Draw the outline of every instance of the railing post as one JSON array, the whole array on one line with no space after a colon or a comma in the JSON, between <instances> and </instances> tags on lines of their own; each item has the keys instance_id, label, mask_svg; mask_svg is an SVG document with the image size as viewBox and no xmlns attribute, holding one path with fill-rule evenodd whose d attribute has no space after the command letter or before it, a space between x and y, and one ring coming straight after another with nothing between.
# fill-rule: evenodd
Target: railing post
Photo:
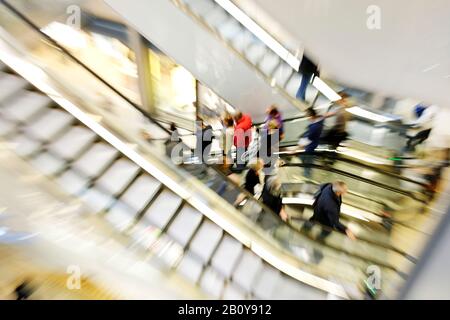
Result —
<instances>
[{"instance_id":1,"label":"railing post","mask_svg":"<svg viewBox=\"0 0 450 320\"><path fill-rule=\"evenodd\" d=\"M131 48L135 53L137 69L138 73L138 83L141 100L141 104L144 110L151 114L155 114L155 104L153 92L151 71L149 55L149 51L148 47L144 44L144 40L142 36L135 30L132 27L128 26L128 35L130 42Z\"/></svg>"}]
</instances>

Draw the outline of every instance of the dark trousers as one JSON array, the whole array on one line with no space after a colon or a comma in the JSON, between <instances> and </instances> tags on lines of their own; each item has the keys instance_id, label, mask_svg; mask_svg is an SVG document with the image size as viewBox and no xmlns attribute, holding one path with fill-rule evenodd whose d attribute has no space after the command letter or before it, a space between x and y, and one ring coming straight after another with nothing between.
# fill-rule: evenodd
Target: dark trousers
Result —
<instances>
[{"instance_id":1,"label":"dark trousers","mask_svg":"<svg viewBox=\"0 0 450 320\"><path fill-rule=\"evenodd\" d=\"M308 85L311 80L312 76L312 74L303 74L302 77L301 82L296 95L296 98L301 100L304 101L306 100L306 92Z\"/></svg>"},{"instance_id":2,"label":"dark trousers","mask_svg":"<svg viewBox=\"0 0 450 320\"><path fill-rule=\"evenodd\" d=\"M426 129L428 130L423 130L419 132L413 137L412 137L407 141L406 148L407 151L413 151L415 147L423 142L429 137L431 130L432 129Z\"/></svg>"}]
</instances>

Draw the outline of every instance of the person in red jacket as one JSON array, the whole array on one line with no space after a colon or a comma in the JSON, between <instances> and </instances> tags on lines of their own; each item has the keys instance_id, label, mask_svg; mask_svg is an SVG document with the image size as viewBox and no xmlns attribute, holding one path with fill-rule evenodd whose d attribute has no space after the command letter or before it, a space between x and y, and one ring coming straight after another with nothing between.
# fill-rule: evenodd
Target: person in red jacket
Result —
<instances>
[{"instance_id":1,"label":"person in red jacket","mask_svg":"<svg viewBox=\"0 0 450 320\"><path fill-rule=\"evenodd\" d=\"M234 117L235 121L234 144L236 148L236 152L237 156L236 158L237 162L237 169L244 169L246 164L245 160L246 156L245 154L251 141L252 137L252 126L253 126L251 117L247 114L243 114L242 112L237 112Z\"/></svg>"}]
</instances>

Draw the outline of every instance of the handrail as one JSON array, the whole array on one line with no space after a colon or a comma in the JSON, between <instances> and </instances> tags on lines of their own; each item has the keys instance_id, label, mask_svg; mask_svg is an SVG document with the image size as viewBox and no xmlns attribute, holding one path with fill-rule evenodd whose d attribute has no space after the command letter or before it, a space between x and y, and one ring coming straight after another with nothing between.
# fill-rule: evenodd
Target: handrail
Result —
<instances>
[{"instance_id":1,"label":"handrail","mask_svg":"<svg viewBox=\"0 0 450 320\"><path fill-rule=\"evenodd\" d=\"M420 202L426 203L426 201L422 199L416 197L415 193L398 188L390 186L380 182L373 181L369 179L349 173L345 172L345 171L316 164L308 164L306 165L302 163L289 163L282 166L285 167L305 167L312 168L329 171L357 180L376 186L380 188L385 189L399 193L412 198Z\"/></svg>"},{"instance_id":2,"label":"handrail","mask_svg":"<svg viewBox=\"0 0 450 320\"><path fill-rule=\"evenodd\" d=\"M337 160L363 167L367 169L375 171L378 173L385 175L407 182L411 183L416 184L422 187L427 187L426 183L421 182L392 172L386 171L377 167L358 162L354 160L341 157L337 158L331 155L333 153L339 156L340 154L335 151L315 151L307 154L323 157L330 159ZM289 151L289 155L305 153L305 151L301 150L293 150ZM281 154L280 157L284 157L288 155ZM355 176L356 178L360 176Z\"/></svg>"},{"instance_id":3,"label":"handrail","mask_svg":"<svg viewBox=\"0 0 450 320\"><path fill-rule=\"evenodd\" d=\"M156 125L162 130L170 135L170 131L160 124L158 121L154 120L152 116L135 103L133 102L105 80L94 71L70 53L70 52L49 36L40 30L38 26L5 0L0 0L0 2L4 5L37 32L41 35L55 47L77 63L77 64L81 66L91 74L98 80L105 85L115 93L126 101L137 110L141 113L149 120ZM399 272L396 268L385 264L357 254L348 252L349 251L326 244L324 245L341 252L345 252L349 255L363 260L369 262L374 262L380 265L393 270ZM249 195L251 194L241 187L235 184L214 166L207 166L214 170L228 181L238 187L240 191ZM251 197L254 201L258 202L261 207L274 216L281 220L281 218L274 212L260 201ZM297 231L291 224L287 224L292 230ZM338 232L330 228L323 226L324 229L328 229L331 231ZM307 235L308 238L314 240L311 236Z\"/></svg>"},{"instance_id":4,"label":"handrail","mask_svg":"<svg viewBox=\"0 0 450 320\"><path fill-rule=\"evenodd\" d=\"M375 263L379 265L393 270L397 272L401 272L397 268L385 263L380 261L376 261L372 259L356 253L349 252L346 250L333 245L328 243L322 243L326 246L339 251L347 253L349 255L365 261ZM378 242L363 238L358 238L358 240L389 250L396 252L402 255L412 262L415 262L415 259L405 252L392 246L388 246L379 242ZM241 190L241 192L245 194L247 199L249 198L259 203L260 206L266 211L276 216L277 219L281 220L280 216L267 206L258 199L255 199L251 193L244 189L233 181L229 180L230 184L231 183ZM311 235L302 231L302 230L295 227L290 223L286 223L291 229L305 236L311 240L316 240ZM321 229L335 233L339 233L339 232L325 225L321 225ZM223 178L228 179L222 172L213 167ZM307 221L307 219L301 218L295 218L295 220Z\"/></svg>"},{"instance_id":5,"label":"handrail","mask_svg":"<svg viewBox=\"0 0 450 320\"><path fill-rule=\"evenodd\" d=\"M41 35L54 46L81 66L91 74L98 80L105 85L111 90L140 112L147 118L161 129L170 135L170 131L163 126L155 120L152 117L148 112L143 109L138 105L132 101L99 75L89 67L71 53L56 41L48 35L41 30L37 25L13 6L5 0L0 0L0 2L15 14L21 19L26 22L29 26Z\"/></svg>"}]
</instances>

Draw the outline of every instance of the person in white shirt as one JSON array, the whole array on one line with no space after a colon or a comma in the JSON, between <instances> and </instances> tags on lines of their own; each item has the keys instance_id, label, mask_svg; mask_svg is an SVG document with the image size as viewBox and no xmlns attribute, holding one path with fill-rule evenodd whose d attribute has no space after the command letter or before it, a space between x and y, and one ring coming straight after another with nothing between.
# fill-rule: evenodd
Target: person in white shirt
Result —
<instances>
[{"instance_id":1,"label":"person in white shirt","mask_svg":"<svg viewBox=\"0 0 450 320\"><path fill-rule=\"evenodd\" d=\"M234 123L233 118L227 116L224 120L224 131L221 139L220 140L221 144L221 148L223 151L223 155L226 162L226 164L232 164L232 157L231 150L233 145L234 129Z\"/></svg>"},{"instance_id":2,"label":"person in white shirt","mask_svg":"<svg viewBox=\"0 0 450 320\"><path fill-rule=\"evenodd\" d=\"M434 118L438 112L439 108L435 105L422 105L422 109L418 115L418 117L415 121L410 124L413 129L415 129L412 134L408 134L408 140L406 146L406 151L413 151L415 147L426 140L429 136L432 129L433 122Z\"/></svg>"}]
</instances>

